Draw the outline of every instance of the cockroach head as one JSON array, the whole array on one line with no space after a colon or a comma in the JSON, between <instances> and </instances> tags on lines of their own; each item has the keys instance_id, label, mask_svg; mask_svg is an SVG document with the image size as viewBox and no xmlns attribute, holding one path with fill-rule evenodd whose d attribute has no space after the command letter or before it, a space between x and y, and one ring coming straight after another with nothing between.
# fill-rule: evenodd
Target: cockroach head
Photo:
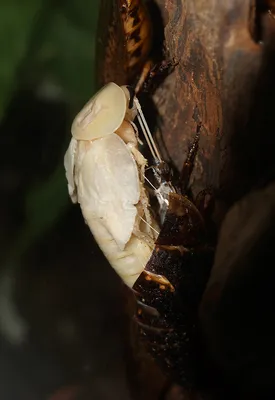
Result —
<instances>
[{"instance_id":1,"label":"cockroach head","mask_svg":"<svg viewBox=\"0 0 275 400\"><path fill-rule=\"evenodd\" d=\"M77 115L74 120L71 129L73 137L78 140L88 140L88 141L103 137L116 131L122 123L125 117L129 102L128 99L129 95L127 95L123 89L114 83L112 82L105 86L94 95Z\"/></svg>"},{"instance_id":2,"label":"cockroach head","mask_svg":"<svg viewBox=\"0 0 275 400\"><path fill-rule=\"evenodd\" d=\"M126 114L125 118L126 120L133 121L137 115L137 109L134 101L135 97L135 91L133 87L129 86L121 86L121 88L124 92L126 97Z\"/></svg>"}]
</instances>

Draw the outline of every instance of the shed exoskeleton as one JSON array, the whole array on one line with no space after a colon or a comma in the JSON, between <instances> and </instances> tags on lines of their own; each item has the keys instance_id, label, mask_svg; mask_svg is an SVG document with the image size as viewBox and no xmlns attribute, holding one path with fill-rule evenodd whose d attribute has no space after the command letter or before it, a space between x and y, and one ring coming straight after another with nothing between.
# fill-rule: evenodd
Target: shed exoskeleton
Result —
<instances>
[{"instance_id":1,"label":"shed exoskeleton","mask_svg":"<svg viewBox=\"0 0 275 400\"><path fill-rule=\"evenodd\" d=\"M194 348L197 308L208 274L208 269L204 262L201 268L196 263L204 252L205 232L204 222L200 212L186 196L186 190L198 145L200 125L184 166L180 181L175 184L170 181L169 168L163 160L149 130L136 96L125 86L120 87L113 83L109 83L98 92L84 107L76 117L72 125L72 138L64 160L69 193L73 202L80 204L83 216L98 244L111 265L129 287L133 289L137 299L137 310L136 319L149 350L175 379L187 386L194 384ZM138 149L139 139L138 130L134 122L136 117L150 149L154 160L152 168L156 179L156 187L150 182L159 203L159 219L155 218L150 205L146 183L148 179L145 174L146 160Z\"/></svg>"},{"instance_id":2,"label":"shed exoskeleton","mask_svg":"<svg viewBox=\"0 0 275 400\"><path fill-rule=\"evenodd\" d=\"M133 287L138 303L135 319L139 326L141 335L148 350L159 363L167 374L187 389L194 389L201 380L203 354L199 334L197 313L200 301L208 279L213 260L213 250L207 243L207 228L204 221L204 217L212 203L212 193L207 190L199 193L195 201L191 201L187 195L189 181L198 147L200 125L198 125L194 141L190 148L178 182L169 185L169 190L164 191L167 201L166 209L152 255ZM166 283L159 281L158 276L165 277ZM169 184L164 178L163 184Z\"/></svg>"}]
</instances>

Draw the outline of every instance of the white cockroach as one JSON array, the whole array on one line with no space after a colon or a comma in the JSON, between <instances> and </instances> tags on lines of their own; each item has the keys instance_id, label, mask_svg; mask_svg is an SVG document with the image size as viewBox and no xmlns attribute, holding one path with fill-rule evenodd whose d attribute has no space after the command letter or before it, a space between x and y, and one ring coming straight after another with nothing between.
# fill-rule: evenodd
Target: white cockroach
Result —
<instances>
[{"instance_id":1,"label":"white cockroach","mask_svg":"<svg viewBox=\"0 0 275 400\"><path fill-rule=\"evenodd\" d=\"M126 86L120 87L114 83L109 83L94 95L74 119L71 130L72 138L64 159L69 193L73 202L80 204L83 216L99 246L114 269L128 286L132 287L136 280L144 269L152 253L159 228L151 213L148 197L144 183L145 176L144 172L147 161L138 150L139 137L137 128L132 120L137 117L154 158L160 161L160 156L151 135L137 98L131 98L130 92Z\"/></svg>"}]
</instances>

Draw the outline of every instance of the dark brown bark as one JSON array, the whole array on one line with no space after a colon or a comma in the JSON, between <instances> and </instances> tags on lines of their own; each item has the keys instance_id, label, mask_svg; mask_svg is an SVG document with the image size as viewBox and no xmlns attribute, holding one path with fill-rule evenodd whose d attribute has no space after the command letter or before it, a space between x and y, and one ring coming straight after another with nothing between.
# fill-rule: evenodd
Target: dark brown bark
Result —
<instances>
[{"instance_id":1,"label":"dark brown bark","mask_svg":"<svg viewBox=\"0 0 275 400\"><path fill-rule=\"evenodd\" d=\"M234 187L233 180L241 181L238 177L240 171L232 170L231 149L232 136L243 129L250 109L252 93L262 60L262 50L260 45L253 40L251 34L255 26L251 22L251 10L252 2L248 0L242 1L238 0L228 1L178 0L177 2L165 1L157 1L165 13L166 24L165 29L166 45L171 57L179 60L179 64L156 93L155 99L157 108L162 119L161 134L169 155L180 170L189 146L195 133L197 123L202 122L200 147L193 175L193 190L197 192L209 185L219 188L224 188L223 200L227 200L228 206L240 195Z\"/></svg>"},{"instance_id":2,"label":"dark brown bark","mask_svg":"<svg viewBox=\"0 0 275 400\"><path fill-rule=\"evenodd\" d=\"M168 1L158 0L159 5L165 18L165 31L166 45L171 57L178 60L179 64L156 93L154 100L161 119L161 125L158 135L176 167L181 168L198 123L202 123L200 146L192 178L192 189L196 193L210 185L216 189L216 223L220 225L227 210L236 202L256 187L261 187L274 179L275 164L273 155L274 109L274 40L275 21L264 7L259 11L257 3L249 0L221 1L188 0ZM223 226L215 263L210 281L201 306L201 319L210 357L214 358L228 388L233 390L232 396L244 396L248 395L263 396L271 389L274 376L272 335L268 333L274 301L271 294L274 289L272 272L265 264L266 254L273 254L270 248L272 227L274 223L272 201L274 190L272 185L269 190L268 209L265 191L248 198L234 208L228 216ZM262 293L260 302L252 287ZM257 278L261 283L260 287L256 285ZM265 265L266 274L261 271ZM257 312L253 313L258 304Z\"/></svg>"},{"instance_id":3,"label":"dark brown bark","mask_svg":"<svg viewBox=\"0 0 275 400\"><path fill-rule=\"evenodd\" d=\"M159 144L178 170L182 168L188 149L195 135L198 124L202 124L198 155L191 179L191 186L194 194L209 186L214 187L216 194L216 205L214 218L218 228L222 224L224 216L233 204L245 196L256 187L262 187L274 179L275 165L272 142L275 118L273 116L275 85L273 77L275 64L274 59L274 37L275 21L264 4L259 10L257 0L156 0L164 21L165 44L170 57L179 62L174 71L157 90L153 98L155 107L159 116L159 127L156 133ZM235 244L236 258L225 257L232 245L232 230L237 237L243 226L248 225L252 243L258 240L257 232L264 236L265 229L263 225L268 219L263 212L259 221L250 227L250 219L241 219L235 207L225 221L219 242L216 259L211 278L201 306L201 320L210 354L233 387L246 353L240 355L240 359L233 368L227 354L239 339L245 341L245 335L240 339L238 335L236 314L238 309L237 302L229 313L225 305L229 303L234 295L234 284L239 285L240 292L253 298L251 291L245 292L245 283L255 265L242 254L247 244L240 238ZM255 201L248 197L248 209L256 213L258 208L263 207L264 199L259 195ZM233 342L226 340L225 327L232 327ZM242 379L254 379L257 375L256 368ZM243 312L247 311L249 304L242 302ZM271 365L267 376L273 377ZM260 345L256 352L259 356L262 349ZM223 316L222 321L217 320L218 316ZM273 275L267 273L266 280ZM239 387L245 382L240 380ZM267 320L272 314L266 314ZM262 358L256 358L256 364ZM252 339L257 342L256 335Z\"/></svg>"},{"instance_id":4,"label":"dark brown bark","mask_svg":"<svg viewBox=\"0 0 275 400\"><path fill-rule=\"evenodd\" d=\"M168 1L158 1L159 5L164 9L166 46L170 56L179 62L174 71L166 80L156 93L155 98L156 106L162 120L161 133L167 152L177 168L181 169L188 150L196 132L197 124L202 123L199 153L197 158L193 175L193 187L196 193L209 184L217 186L219 174L215 171L220 164L220 156L216 151L223 126L222 119L221 87L222 71L222 55L220 51L221 44L219 40L220 21L218 1L207 2L203 1L183 1L179 0L174 2Z\"/></svg>"}]
</instances>

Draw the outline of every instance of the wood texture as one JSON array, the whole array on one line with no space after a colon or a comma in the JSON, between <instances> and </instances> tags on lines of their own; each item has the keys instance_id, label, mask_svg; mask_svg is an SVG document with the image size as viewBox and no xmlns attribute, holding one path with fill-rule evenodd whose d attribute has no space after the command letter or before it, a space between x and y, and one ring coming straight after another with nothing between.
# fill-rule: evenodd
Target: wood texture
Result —
<instances>
[{"instance_id":1,"label":"wood texture","mask_svg":"<svg viewBox=\"0 0 275 400\"><path fill-rule=\"evenodd\" d=\"M154 99L162 122L159 133L170 157L178 169L182 167L188 148L194 137L198 123L202 122L200 148L193 175L193 187L196 192L211 184L217 186L218 182L218 174L215 167L219 164L219 155L216 150L222 129L222 115L221 92L222 65L219 40L219 24L215 24L214 20L219 21L219 17L213 12L219 2L213 2L195 1L183 1L179 0L174 2L170 1L159 2L163 10L166 23L165 28L166 46L170 56L180 63L166 80L157 92Z\"/></svg>"},{"instance_id":2,"label":"wood texture","mask_svg":"<svg viewBox=\"0 0 275 400\"><path fill-rule=\"evenodd\" d=\"M256 0L156 0L163 19L165 42L168 58L179 61L174 71L155 92L153 99L158 118L158 127L155 133L162 150L173 163L177 169L181 169L189 147L196 132L197 124L202 124L199 150L191 180L191 187L194 194L209 186L214 187L216 195L215 221L218 227L223 223L224 217L231 206L247 195L255 188L266 184L274 179L275 164L273 154L272 140L274 121L272 110L274 103L272 92L275 88L273 76L274 66L274 38L275 20L266 7L259 13ZM227 265L227 274L225 271L223 254L227 254L231 245L231 237L226 231L234 230L236 236L241 226L230 222L230 213L226 220L227 226L222 228L223 234L218 244L217 257L210 281L201 308L201 320L208 342L221 370L226 373L230 370L229 386L233 388L239 366L232 370L227 366L232 360L227 357L231 344L225 340L224 326L239 324L233 313L228 315L221 324L217 323L217 315L223 315L224 306L219 307L224 287L230 287L226 292L226 301L230 303L230 299L233 295L231 284L240 282L245 296L244 283L249 271L250 263L244 270L239 260ZM248 374L250 380L258 375L255 371ZM240 238L238 250L240 254L243 243ZM254 225L255 236L260 223ZM263 200L259 200L258 207L262 207ZM151 109L145 109L145 113L151 113ZM273 376L272 370L267 376ZM232 398L237 398L233 392ZM213 345L217 339L217 346ZM114 80L116 75L113 69ZM224 393L221 398L226 398Z\"/></svg>"}]
</instances>

